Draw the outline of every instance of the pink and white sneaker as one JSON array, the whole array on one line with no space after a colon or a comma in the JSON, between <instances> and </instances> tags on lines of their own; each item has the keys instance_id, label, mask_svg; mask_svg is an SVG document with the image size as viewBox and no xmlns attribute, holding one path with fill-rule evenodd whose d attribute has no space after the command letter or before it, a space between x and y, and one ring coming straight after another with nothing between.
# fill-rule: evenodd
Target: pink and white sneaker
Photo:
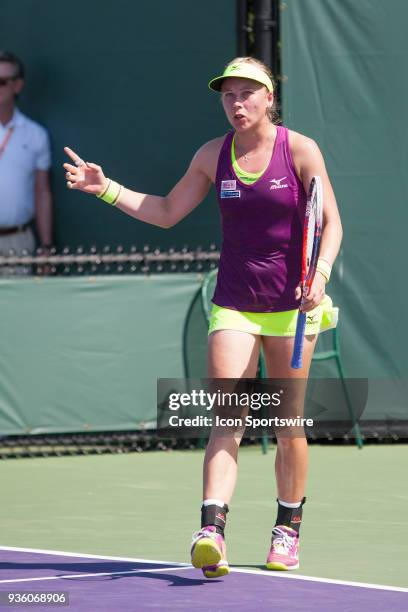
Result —
<instances>
[{"instance_id":1,"label":"pink and white sneaker","mask_svg":"<svg viewBox=\"0 0 408 612\"><path fill-rule=\"evenodd\" d=\"M296 531L284 525L278 525L273 528L272 533L272 539L271 548L266 563L266 568L270 570L279 570L283 571L290 570L294 570L299 568L299 556L298 552L299 540L299 536Z\"/></svg>"},{"instance_id":2,"label":"pink and white sneaker","mask_svg":"<svg viewBox=\"0 0 408 612\"><path fill-rule=\"evenodd\" d=\"M191 559L192 565L196 568L201 568L204 574L208 578L213 578L223 576L230 572L229 566L226 557L226 547L224 539L222 535L217 533L215 526L207 526L196 532L193 536L191 552Z\"/></svg>"}]
</instances>

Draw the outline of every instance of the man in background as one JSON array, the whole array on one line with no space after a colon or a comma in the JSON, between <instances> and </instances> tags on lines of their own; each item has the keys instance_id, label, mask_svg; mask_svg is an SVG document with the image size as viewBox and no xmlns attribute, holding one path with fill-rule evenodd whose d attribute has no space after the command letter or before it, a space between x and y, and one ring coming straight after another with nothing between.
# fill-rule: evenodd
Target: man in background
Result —
<instances>
[{"instance_id":1,"label":"man in background","mask_svg":"<svg viewBox=\"0 0 408 612\"><path fill-rule=\"evenodd\" d=\"M16 105L16 100L24 85L24 68L22 62L12 53L0 50L0 253L7 255L11 249L17 254L27 251L30 255L35 249L35 239L30 225L34 217L40 245L47 250L52 244L52 200L49 181L50 153L48 134L44 128L20 112ZM30 268L19 268L17 273L30 273Z\"/></svg>"}]
</instances>

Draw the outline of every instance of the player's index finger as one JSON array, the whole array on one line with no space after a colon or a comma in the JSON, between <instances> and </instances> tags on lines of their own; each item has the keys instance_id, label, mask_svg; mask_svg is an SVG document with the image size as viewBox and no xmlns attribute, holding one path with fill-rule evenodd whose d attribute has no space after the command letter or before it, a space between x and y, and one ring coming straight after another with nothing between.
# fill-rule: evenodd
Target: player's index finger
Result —
<instances>
[{"instance_id":1,"label":"player's index finger","mask_svg":"<svg viewBox=\"0 0 408 612\"><path fill-rule=\"evenodd\" d=\"M71 149L68 147L64 147L64 150L69 157L73 160L75 164L83 164L83 160Z\"/></svg>"}]
</instances>

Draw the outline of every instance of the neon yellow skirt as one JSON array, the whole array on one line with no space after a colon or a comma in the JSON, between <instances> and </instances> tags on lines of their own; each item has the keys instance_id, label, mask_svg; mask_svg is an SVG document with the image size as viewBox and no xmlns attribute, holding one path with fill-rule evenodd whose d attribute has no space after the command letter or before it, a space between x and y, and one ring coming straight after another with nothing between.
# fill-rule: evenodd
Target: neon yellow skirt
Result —
<instances>
[{"instance_id":1,"label":"neon yellow skirt","mask_svg":"<svg viewBox=\"0 0 408 612\"><path fill-rule=\"evenodd\" d=\"M231 329L258 335L271 336L295 336L298 311L297 309L287 311L267 313L249 312L243 312L223 307L218 306L214 304L210 315L209 334L215 331L225 329ZM313 335L336 327L338 319L338 308L333 307L332 301L330 297L326 295L318 307L307 313L306 328L305 334L309 335Z\"/></svg>"}]
</instances>

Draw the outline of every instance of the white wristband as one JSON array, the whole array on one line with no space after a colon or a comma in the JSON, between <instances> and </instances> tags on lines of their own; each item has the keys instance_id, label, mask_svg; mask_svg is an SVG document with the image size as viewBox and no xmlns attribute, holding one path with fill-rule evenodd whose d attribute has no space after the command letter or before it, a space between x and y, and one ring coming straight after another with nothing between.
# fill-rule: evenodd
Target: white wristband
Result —
<instances>
[{"instance_id":1,"label":"white wristband","mask_svg":"<svg viewBox=\"0 0 408 612\"><path fill-rule=\"evenodd\" d=\"M332 268L331 264L323 258L319 258L317 264L316 270L322 274L325 278L327 283L328 281L329 283Z\"/></svg>"}]
</instances>

